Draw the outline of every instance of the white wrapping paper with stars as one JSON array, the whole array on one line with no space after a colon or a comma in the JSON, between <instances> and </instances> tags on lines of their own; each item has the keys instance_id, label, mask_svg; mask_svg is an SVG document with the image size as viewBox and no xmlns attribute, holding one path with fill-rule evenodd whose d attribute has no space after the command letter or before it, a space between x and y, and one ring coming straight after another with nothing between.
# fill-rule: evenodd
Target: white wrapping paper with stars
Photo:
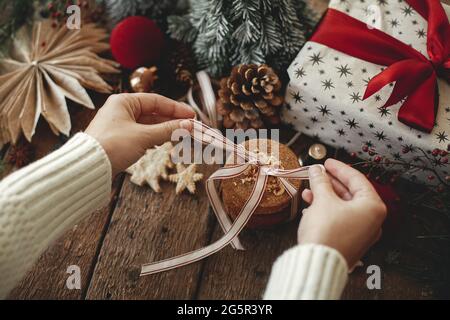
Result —
<instances>
[{"instance_id":1,"label":"white wrapping paper with stars","mask_svg":"<svg viewBox=\"0 0 450 320\"><path fill-rule=\"evenodd\" d=\"M450 85L443 79L438 79L439 93L440 97L435 126L431 134L411 128L399 121L397 115L403 101L388 108L382 108L393 91L394 83L388 85L368 99L363 100L368 82L386 67L361 60L318 43L309 41L304 47L288 69L290 80L287 91L287 106L283 112L283 120L299 131L332 146L357 153L359 157L366 159L371 156L361 150L366 145L385 157L404 163L431 165L441 178L445 179L450 173L450 165L445 161L441 161L432 155L434 149L447 150L450 142ZM380 30L409 45L427 57L427 21L403 0L331 0L330 8L338 10ZM431 183L430 172L425 170L413 170L408 173L408 178L424 182ZM448 17L450 15L450 6L443 5Z\"/></svg>"}]
</instances>

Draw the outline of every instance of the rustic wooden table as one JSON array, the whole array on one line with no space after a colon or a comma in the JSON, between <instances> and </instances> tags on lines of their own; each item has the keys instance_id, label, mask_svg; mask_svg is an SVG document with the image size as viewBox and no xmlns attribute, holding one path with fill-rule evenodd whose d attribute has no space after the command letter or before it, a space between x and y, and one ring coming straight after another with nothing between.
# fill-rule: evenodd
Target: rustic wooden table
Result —
<instances>
[{"instance_id":1,"label":"rustic wooden table","mask_svg":"<svg viewBox=\"0 0 450 320\"><path fill-rule=\"evenodd\" d=\"M11 295L10 299L261 299L273 262L285 250L295 245L297 223L291 223L272 230L256 231L247 229L241 237L248 250L244 252L236 252L230 247L203 261L190 266L158 275L139 278L140 264L181 254L206 245L221 235L221 231L209 207L205 192L200 192L195 196L184 194L176 196L172 185L163 183L163 192L157 195L148 188L141 188L131 184L128 176L120 175L114 182L109 206L92 214L90 218L73 228L47 251ZM416 254L412 246L405 246L402 240L419 234L422 226L401 217L396 229L371 251L364 260L366 266L374 263L382 268L382 290L368 291L366 284L366 268L357 269L350 277L349 284L344 295L344 299L404 299L449 297L448 291L440 291L429 281L414 280L401 266L408 266L410 262L427 258ZM33 143L36 150L36 159L43 157L61 144L61 140L52 135L45 123L41 123ZM72 108L73 132L82 131L93 117L96 111L82 110L76 106ZM72 265L80 266L82 275L82 290L68 290L66 286L67 268ZM294 149L299 154L304 152L312 142L303 136ZM407 208L407 217L418 217L435 212ZM311 0L319 13L326 9L327 0ZM443 225L437 220L430 228L439 233ZM341 158L344 153L332 149L330 154ZM202 171L208 176L215 168L203 167ZM97 106L102 104L102 99L98 99ZM4 174L11 173L9 168ZM424 248L431 247L425 243ZM8 154L5 148L3 155Z\"/></svg>"}]
</instances>

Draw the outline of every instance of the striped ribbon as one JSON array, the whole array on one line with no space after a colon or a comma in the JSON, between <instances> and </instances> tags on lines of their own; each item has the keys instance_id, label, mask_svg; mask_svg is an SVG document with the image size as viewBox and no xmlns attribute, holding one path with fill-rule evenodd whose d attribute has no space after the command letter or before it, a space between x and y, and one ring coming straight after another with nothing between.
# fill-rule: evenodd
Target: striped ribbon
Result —
<instances>
[{"instance_id":1,"label":"striped ribbon","mask_svg":"<svg viewBox=\"0 0 450 320\"><path fill-rule=\"evenodd\" d=\"M141 271L141 276L145 276L162 272L177 268L200 261L205 258L218 252L229 245L238 250L244 250L243 246L239 240L238 236L247 224L263 199L268 180L270 176L277 177L284 187L289 196L292 198L291 209L291 218L295 218L299 210L298 189L288 180L307 180L309 177L308 173L309 167L304 167L292 170L285 170L262 163L258 155L246 150L244 146L235 144L224 136L219 132L195 120L191 120L193 123L193 130L191 134L193 139L203 144L212 144L213 146L229 152L234 152L239 159L237 165L222 168L215 172L206 182L206 189L209 200L221 227L224 232L224 236L217 241L203 248L169 259L154 263L143 265ZM250 196L244 205L236 220L232 222L224 209L223 204L216 185L216 182L237 177L244 173L251 166L257 166L256 174L257 178Z\"/></svg>"}]
</instances>

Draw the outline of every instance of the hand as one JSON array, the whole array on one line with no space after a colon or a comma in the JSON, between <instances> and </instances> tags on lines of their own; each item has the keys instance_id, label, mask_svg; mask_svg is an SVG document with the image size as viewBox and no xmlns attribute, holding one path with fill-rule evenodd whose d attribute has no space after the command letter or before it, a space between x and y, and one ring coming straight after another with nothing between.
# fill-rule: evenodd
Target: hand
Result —
<instances>
[{"instance_id":1,"label":"hand","mask_svg":"<svg viewBox=\"0 0 450 320\"><path fill-rule=\"evenodd\" d=\"M125 170L141 158L145 154L146 150L169 141L174 130L182 128L191 131L192 127L190 121L184 120L194 118L195 114L189 106L155 94L121 94L110 96L103 107L99 110L96 116L87 129L85 133L96 139L102 146L106 152L111 162L113 172L113 176Z\"/></svg>"},{"instance_id":2,"label":"hand","mask_svg":"<svg viewBox=\"0 0 450 320\"><path fill-rule=\"evenodd\" d=\"M347 261L349 269L353 268L371 246L378 241L381 236L381 229L387 213L386 207L371 184L362 173L341 162L330 159L324 164L328 174L324 172L320 166L315 166L310 169L310 182L311 190L305 189L302 195L303 199L312 206L305 210L299 227L298 238L299 244L311 243L324 245L335 249L342 254Z\"/></svg>"}]
</instances>

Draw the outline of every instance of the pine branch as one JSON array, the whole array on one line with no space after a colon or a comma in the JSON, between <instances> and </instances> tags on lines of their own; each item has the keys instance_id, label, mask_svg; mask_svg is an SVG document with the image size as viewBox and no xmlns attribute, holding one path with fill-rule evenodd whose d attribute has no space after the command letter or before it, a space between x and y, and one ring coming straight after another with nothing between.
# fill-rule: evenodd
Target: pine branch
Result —
<instances>
[{"instance_id":1,"label":"pine branch","mask_svg":"<svg viewBox=\"0 0 450 320\"><path fill-rule=\"evenodd\" d=\"M165 25L167 16L174 13L179 10L182 10L186 8L186 0L111 0L104 0L106 11L108 15L110 23L112 26L124 19L131 16L139 15L146 16L159 22L160 24Z\"/></svg>"},{"instance_id":2,"label":"pine branch","mask_svg":"<svg viewBox=\"0 0 450 320\"><path fill-rule=\"evenodd\" d=\"M172 16L168 17L168 23L169 27L168 30L172 37L172 38L176 39L185 43L192 43L196 39L198 32L192 25L187 14L183 16Z\"/></svg>"},{"instance_id":3,"label":"pine branch","mask_svg":"<svg viewBox=\"0 0 450 320\"><path fill-rule=\"evenodd\" d=\"M196 0L191 0L191 9L188 15L180 17L170 17L169 22L169 32L173 38L192 44L199 67L205 67L215 76L221 76L226 73L235 65L253 63L267 63L282 70L287 68L298 53L309 35L316 19L304 0Z\"/></svg>"}]
</instances>

